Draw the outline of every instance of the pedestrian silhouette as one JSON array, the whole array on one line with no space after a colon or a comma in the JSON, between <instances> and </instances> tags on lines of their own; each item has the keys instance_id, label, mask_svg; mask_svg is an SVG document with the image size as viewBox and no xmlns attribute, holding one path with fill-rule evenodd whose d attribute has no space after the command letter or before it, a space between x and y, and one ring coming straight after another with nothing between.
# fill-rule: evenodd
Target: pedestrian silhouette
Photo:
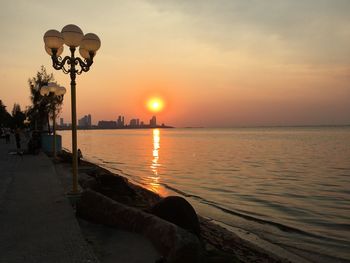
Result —
<instances>
[{"instance_id":1,"label":"pedestrian silhouette","mask_svg":"<svg viewBox=\"0 0 350 263\"><path fill-rule=\"evenodd\" d=\"M81 160L83 157L82 153L80 149L78 149L78 164L80 165L81 164Z\"/></svg>"}]
</instances>

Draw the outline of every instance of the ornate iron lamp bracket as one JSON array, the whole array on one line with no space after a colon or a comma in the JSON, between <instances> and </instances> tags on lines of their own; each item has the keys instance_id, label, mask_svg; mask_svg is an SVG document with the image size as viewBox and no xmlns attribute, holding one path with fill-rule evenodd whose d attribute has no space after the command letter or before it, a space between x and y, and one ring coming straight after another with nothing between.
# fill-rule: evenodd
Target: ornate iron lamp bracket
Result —
<instances>
[{"instance_id":1,"label":"ornate iron lamp bracket","mask_svg":"<svg viewBox=\"0 0 350 263\"><path fill-rule=\"evenodd\" d=\"M75 75L76 74L80 75L83 72L88 72L90 68L90 67L93 63L93 53L90 53L90 59L85 59L84 61L80 58L74 56L75 48L70 48L71 52L71 56L65 56L63 59L61 56L57 56L57 49L52 49L52 56L51 56L54 69L59 70L63 69L61 70L66 74L71 74ZM76 69L76 68L79 64L80 70ZM67 66L69 68L66 68L66 64Z\"/></svg>"}]
</instances>

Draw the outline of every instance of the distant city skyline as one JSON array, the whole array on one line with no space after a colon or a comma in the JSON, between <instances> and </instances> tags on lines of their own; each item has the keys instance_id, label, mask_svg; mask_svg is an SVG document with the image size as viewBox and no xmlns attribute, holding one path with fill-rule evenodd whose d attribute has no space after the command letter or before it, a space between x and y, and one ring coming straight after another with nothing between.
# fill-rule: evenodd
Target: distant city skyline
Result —
<instances>
[{"instance_id":1,"label":"distant city skyline","mask_svg":"<svg viewBox=\"0 0 350 263\"><path fill-rule=\"evenodd\" d=\"M164 124L164 121L160 126L157 122L157 118L154 114L147 123L143 121L138 118L131 118L128 124L125 116L120 115L116 118L111 120L97 120L94 124L92 121L92 114L87 114L80 118L78 116L78 127L87 129L92 128L110 129L125 128L148 128L167 127L171 127ZM66 123L62 117L59 120L58 126L61 128L69 128L71 125L71 123Z\"/></svg>"},{"instance_id":2,"label":"distant city skyline","mask_svg":"<svg viewBox=\"0 0 350 263\"><path fill-rule=\"evenodd\" d=\"M28 1L14 0L3 2L0 11L0 32L4 40L0 42L1 73L0 98L10 111L15 103L19 103L23 109L30 104L27 79L35 76L41 65L54 74L56 81L67 88L60 117L70 123L71 113L70 81L68 76L52 68L52 62L44 49L43 34L49 29L61 29L69 23L77 24L85 32L94 32L100 37L102 45L98 51L90 72L77 77L77 116L83 116L87 112L93 115L95 120L113 120L115 112L126 112L125 118L129 120L135 116L146 121L152 113L146 104L153 97L162 97L162 110L157 113L157 117L177 127L193 126L222 127L270 125L295 125L350 124L350 15L350 0L315 0L297 1L293 0L249 1L242 0L164 1L116 1L106 0L103 4L93 1L73 1L62 0L59 4L48 1ZM59 20L52 20L52 10L61 15ZM69 50L65 49L63 54L67 55Z\"/></svg>"}]
</instances>

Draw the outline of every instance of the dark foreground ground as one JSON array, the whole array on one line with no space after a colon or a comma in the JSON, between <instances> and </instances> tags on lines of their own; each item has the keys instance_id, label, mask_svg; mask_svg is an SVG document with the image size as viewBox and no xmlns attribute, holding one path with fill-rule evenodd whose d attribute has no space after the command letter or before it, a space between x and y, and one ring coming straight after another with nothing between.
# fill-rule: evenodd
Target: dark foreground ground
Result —
<instances>
[{"instance_id":1,"label":"dark foreground ground","mask_svg":"<svg viewBox=\"0 0 350 263\"><path fill-rule=\"evenodd\" d=\"M36 155L17 155L14 140L10 144L6 144L4 140L0 140L0 262L7 263L28 263L49 262L66 263L85 262L93 263L98 261L82 234L74 212L65 196L62 186L58 178L51 160L43 153Z\"/></svg>"}]
</instances>

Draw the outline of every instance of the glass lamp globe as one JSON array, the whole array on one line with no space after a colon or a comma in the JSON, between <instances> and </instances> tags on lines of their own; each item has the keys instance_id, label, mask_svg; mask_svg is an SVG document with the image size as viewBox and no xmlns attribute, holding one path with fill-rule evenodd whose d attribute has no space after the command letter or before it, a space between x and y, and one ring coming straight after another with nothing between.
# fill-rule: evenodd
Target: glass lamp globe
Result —
<instances>
[{"instance_id":1,"label":"glass lamp globe","mask_svg":"<svg viewBox=\"0 0 350 263\"><path fill-rule=\"evenodd\" d=\"M40 90L40 94L43 96L45 96L49 94L49 90L48 86L42 86Z\"/></svg>"},{"instance_id":2,"label":"glass lamp globe","mask_svg":"<svg viewBox=\"0 0 350 263\"><path fill-rule=\"evenodd\" d=\"M56 83L52 82L50 82L50 84L49 82L47 86L49 91L50 92L56 93L57 88L59 87Z\"/></svg>"},{"instance_id":3,"label":"glass lamp globe","mask_svg":"<svg viewBox=\"0 0 350 263\"><path fill-rule=\"evenodd\" d=\"M83 32L82 31L78 26L71 24L64 26L61 32L63 36L64 42L67 46L71 47L75 47L79 46L84 36Z\"/></svg>"},{"instance_id":4,"label":"glass lamp globe","mask_svg":"<svg viewBox=\"0 0 350 263\"><path fill-rule=\"evenodd\" d=\"M46 46L51 49L51 48L58 49L62 46L64 42L62 34L59 31L55 30L48 30L44 35L44 37L43 38Z\"/></svg>"},{"instance_id":5,"label":"glass lamp globe","mask_svg":"<svg viewBox=\"0 0 350 263\"><path fill-rule=\"evenodd\" d=\"M59 86L57 90L56 91L56 95L59 96L64 95L66 93L66 89L62 86Z\"/></svg>"},{"instance_id":6,"label":"glass lamp globe","mask_svg":"<svg viewBox=\"0 0 350 263\"><path fill-rule=\"evenodd\" d=\"M99 38L96 34L92 33L87 33L82 40L81 45L81 46L89 52L95 52L100 48L101 44L101 42Z\"/></svg>"},{"instance_id":7,"label":"glass lamp globe","mask_svg":"<svg viewBox=\"0 0 350 263\"><path fill-rule=\"evenodd\" d=\"M80 55L84 58L86 59L90 59L90 54L89 53L85 48L81 47L80 46L79 51Z\"/></svg>"},{"instance_id":8,"label":"glass lamp globe","mask_svg":"<svg viewBox=\"0 0 350 263\"><path fill-rule=\"evenodd\" d=\"M57 51L56 56L60 56L63 52L64 49L63 44ZM52 50L52 49L45 45L45 49L48 55L49 54L51 56L53 55Z\"/></svg>"}]
</instances>

